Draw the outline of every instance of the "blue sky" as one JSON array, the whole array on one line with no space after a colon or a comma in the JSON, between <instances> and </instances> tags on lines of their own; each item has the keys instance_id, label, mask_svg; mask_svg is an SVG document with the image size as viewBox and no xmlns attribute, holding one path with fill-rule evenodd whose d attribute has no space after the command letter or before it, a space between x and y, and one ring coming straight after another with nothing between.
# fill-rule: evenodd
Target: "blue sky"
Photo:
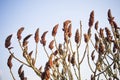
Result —
<instances>
[{"instance_id":1,"label":"blue sky","mask_svg":"<svg viewBox=\"0 0 120 80\"><path fill-rule=\"evenodd\" d=\"M34 33L35 31L39 26L40 30L41 35L44 31L48 30L49 31L49 35L51 34L50 31L58 22L60 25L59 31L61 32L63 22L68 19L69 19L72 21L73 29L74 32L76 28L79 28L79 21L81 20L83 24L83 32L85 32L88 27L88 21L90 12L93 10L95 11L95 21L99 20L99 24L102 28L103 27L109 26L107 19L107 13L108 9L111 9L113 16L115 16L115 20L117 21L118 25L120 25L120 8L119 10L120 5L120 1L118 0L95 0L0 0L0 47L0 76L2 80L12 80L12 79L10 75L9 70L6 63L7 63L7 59L9 55L9 54L5 48L4 47L4 42L6 37L10 34L14 34L13 45L17 46L15 42L14 41L18 42L17 41L15 38L17 30L22 26L25 27L25 31L24 34ZM33 74L32 70L30 70L30 74L28 70L27 74L32 75L30 78L36 80L38 80L38 78L34 78L32 72ZM42 64L44 63L45 56L43 55L42 54L43 59L39 62ZM88 76L84 74L83 79L86 79ZM17 75L17 71L15 70L13 71L16 73L16 77L18 77ZM17 57L18 56L20 55L16 53ZM47 38L50 40L51 38L52 37ZM61 38L59 37L57 38L61 40ZM17 66L17 67L20 65L14 65ZM18 52L19 53L20 53L19 49ZM18 48L16 48L17 51ZM15 64L17 64L16 61ZM16 67L14 68L17 69Z\"/></svg>"}]
</instances>

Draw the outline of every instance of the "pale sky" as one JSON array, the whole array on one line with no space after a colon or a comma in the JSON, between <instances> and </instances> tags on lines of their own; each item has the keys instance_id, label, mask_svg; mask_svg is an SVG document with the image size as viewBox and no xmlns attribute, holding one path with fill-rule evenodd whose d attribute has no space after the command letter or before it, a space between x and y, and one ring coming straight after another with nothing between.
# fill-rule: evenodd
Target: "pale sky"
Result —
<instances>
[{"instance_id":1,"label":"pale sky","mask_svg":"<svg viewBox=\"0 0 120 80\"><path fill-rule=\"evenodd\" d=\"M62 25L65 20L70 19L72 22L73 27L73 31L75 31L78 27L79 29L79 24L80 20L82 21L83 29L83 34L88 28L88 23L89 15L92 10L94 10L95 14L95 21L99 20L99 23L100 27L104 27L109 26L107 19L107 13L108 9L111 9L113 16L115 16L115 19L119 26L120 24L120 0L0 0L0 47L0 80L12 80L11 76L10 75L9 70L7 66L7 61L9 54L7 50L7 49L4 48L4 43L5 39L9 34L13 34L14 35L12 41L13 41L12 45L14 45L15 49L15 55L19 56L20 52L18 45L18 44L15 43L17 42L16 35L17 30L22 26L26 28L25 29L24 34L28 34L30 33L34 34L35 30L38 28L40 28L40 34L41 34L48 29L49 33L48 35L51 35L51 30L58 22L59 26L60 24L59 31L62 32ZM31 69L29 70L25 70L25 76L29 75L28 76L28 80L38 80L39 78L35 76L35 75ZM90 74L88 70L90 69L86 69L84 65L83 72L82 71L83 74L82 79L89 79L87 74ZM15 62L13 64L14 67L13 70L18 80L17 69L17 68L21 65ZM45 64L44 60L46 59L46 55L41 55L40 64L38 65L42 65ZM53 37L49 36L51 37L47 38L49 41ZM56 37L60 40L61 42L61 38L60 37ZM39 50L40 53L45 54L44 52L40 52ZM43 50L43 49L41 46L40 48ZM58 33L59 35L62 33Z\"/></svg>"}]
</instances>

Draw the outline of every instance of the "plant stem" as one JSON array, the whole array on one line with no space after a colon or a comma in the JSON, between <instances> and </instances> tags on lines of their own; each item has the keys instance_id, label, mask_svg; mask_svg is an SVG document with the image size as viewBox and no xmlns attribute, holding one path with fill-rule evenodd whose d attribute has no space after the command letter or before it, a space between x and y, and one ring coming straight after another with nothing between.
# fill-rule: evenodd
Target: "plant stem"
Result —
<instances>
[{"instance_id":1,"label":"plant stem","mask_svg":"<svg viewBox=\"0 0 120 80\"><path fill-rule=\"evenodd\" d=\"M38 44L36 42L36 47L35 58L35 62L36 62L38 50Z\"/></svg>"},{"instance_id":2,"label":"plant stem","mask_svg":"<svg viewBox=\"0 0 120 80\"><path fill-rule=\"evenodd\" d=\"M13 79L14 80L16 80L13 74L11 69L10 68L10 73Z\"/></svg>"}]
</instances>

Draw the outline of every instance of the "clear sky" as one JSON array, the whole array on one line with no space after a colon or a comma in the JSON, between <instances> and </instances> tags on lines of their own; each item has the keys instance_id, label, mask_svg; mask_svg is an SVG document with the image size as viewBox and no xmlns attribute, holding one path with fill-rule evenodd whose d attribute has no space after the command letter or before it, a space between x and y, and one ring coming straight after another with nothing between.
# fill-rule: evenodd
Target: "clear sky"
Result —
<instances>
[{"instance_id":1,"label":"clear sky","mask_svg":"<svg viewBox=\"0 0 120 80\"><path fill-rule=\"evenodd\" d=\"M16 41L17 41L15 38L17 30L22 26L25 27L25 31L24 34L34 33L37 28L39 27L40 29L40 33L42 33L47 30L50 32L54 25L58 23L60 24L60 26L59 31L61 32L63 22L68 19L70 19L72 22L73 26L73 30L76 30L74 29L79 28L79 21L81 20L83 24L83 32L85 32L88 27L88 21L90 12L93 10L95 11L95 21L98 20L101 27L104 27L109 25L107 19L107 13L108 9L111 9L113 16L115 16L115 20L117 21L118 25L120 25L120 4L120 0L0 0L0 80L12 80L12 79L10 75L9 70L7 66L7 59L9 55L8 51L4 48L4 42L6 37L10 34L14 34L14 39L11 40ZM30 71L24 71L27 73L24 75L28 75L27 74L31 77L27 80L38 80L38 78L35 78L33 73L31 69ZM86 69L82 70L85 71L85 74L83 74L83 80L88 78ZM44 62L45 56L43 55L41 56L44 58L40 59L40 64L41 66ZM20 52L19 52L16 47L16 51L15 55L19 56ZM18 68L14 67L15 70L14 71L16 74L15 76L18 77L17 75L17 69ZM13 42L13 45L15 45L15 42ZM18 67L20 65L14 65ZM13 63L16 64L18 63Z\"/></svg>"}]
</instances>

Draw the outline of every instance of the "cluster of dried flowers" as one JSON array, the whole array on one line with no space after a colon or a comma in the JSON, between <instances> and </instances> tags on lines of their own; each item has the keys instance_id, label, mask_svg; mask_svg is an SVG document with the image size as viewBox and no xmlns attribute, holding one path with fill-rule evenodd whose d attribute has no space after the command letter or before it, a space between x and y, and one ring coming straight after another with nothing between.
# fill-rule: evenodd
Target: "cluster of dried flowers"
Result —
<instances>
[{"instance_id":1,"label":"cluster of dried flowers","mask_svg":"<svg viewBox=\"0 0 120 80\"><path fill-rule=\"evenodd\" d=\"M22 27L18 30L17 34L17 38L22 51L23 57L27 60L24 62L17 58L17 56L15 56L11 50L14 47L11 47L11 42L12 34L7 37L5 41L5 48L7 48L10 54L9 58L7 63L10 70L10 72L14 80L16 80L12 71L12 65L13 67L12 60L13 59L14 59L23 64L18 68L18 74L21 80L27 80L27 77L24 76L24 72L22 69L23 66L27 66L28 68L32 68L35 73L43 80L74 80L75 77L78 80L82 80L81 77L82 76L80 70L81 63L83 62L86 54L87 53L88 64L91 71L92 72L90 78L88 79L95 80L99 80L101 76L105 78L106 80L110 80L114 79L119 80L120 72L120 35L119 33L120 29L117 25L117 24L114 20L114 18L111 13L110 8L108 11L108 20L111 26L111 30L107 27L105 27L105 29L99 28L98 26L99 22L97 20L94 27L96 31L94 32L95 36L94 36L95 42L93 42L94 40L91 39L92 35L91 31L94 24L94 11L91 12L88 24L89 28L88 27L88 32L84 34L84 40L86 44L85 50L81 59L79 53L81 43L82 33L82 25L80 21L80 28L76 30L74 39L76 44L76 47L75 51L72 47L72 43L74 42L71 42L72 34L72 24L70 20L66 20L63 24L63 30L62 28L64 35L64 43L59 43L58 45L56 38L57 32L59 25L60 24L56 24L53 28L52 32L53 40L51 40L48 47L52 52L53 53L49 54L48 53L45 46L46 46L46 36L48 32L49 31L45 31L40 38L39 32L39 28L37 29L35 33L34 38L36 45L36 50L34 58L33 55L33 51L29 52L28 50L28 46L29 42L28 39L33 35L31 34L28 35L24 38L22 38L22 33L24 29L24 27ZM38 69L38 67L36 67L36 60L38 52L38 43L41 43L44 48L46 54L48 58L48 60L45 66L43 71L41 65ZM92 43L93 47L93 50L90 55L89 53L89 44ZM90 57L91 55L91 59L90 61ZM93 62L93 64L90 63ZM103 33L105 32L106 34Z\"/></svg>"}]
</instances>

